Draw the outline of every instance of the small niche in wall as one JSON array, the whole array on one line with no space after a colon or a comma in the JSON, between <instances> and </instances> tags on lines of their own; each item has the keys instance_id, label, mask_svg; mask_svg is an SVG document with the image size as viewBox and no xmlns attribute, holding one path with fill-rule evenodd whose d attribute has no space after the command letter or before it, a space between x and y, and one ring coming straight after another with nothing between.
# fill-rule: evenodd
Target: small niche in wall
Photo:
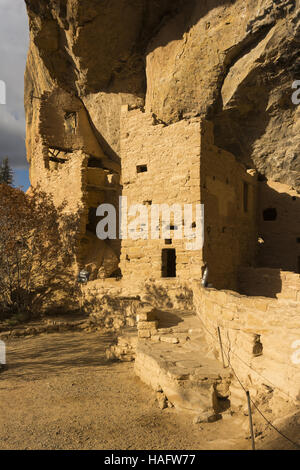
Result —
<instances>
[{"instance_id":1,"label":"small niche in wall","mask_svg":"<svg viewBox=\"0 0 300 470\"><path fill-rule=\"evenodd\" d=\"M172 245L172 239L165 239L165 245Z\"/></svg>"},{"instance_id":2,"label":"small niche in wall","mask_svg":"<svg viewBox=\"0 0 300 470\"><path fill-rule=\"evenodd\" d=\"M276 208L268 208L263 211L263 220L266 221L275 221L277 218L277 212Z\"/></svg>"},{"instance_id":3,"label":"small niche in wall","mask_svg":"<svg viewBox=\"0 0 300 470\"><path fill-rule=\"evenodd\" d=\"M137 165L136 168L137 173L140 174L138 173L143 173L148 171L147 165Z\"/></svg>"}]
</instances>

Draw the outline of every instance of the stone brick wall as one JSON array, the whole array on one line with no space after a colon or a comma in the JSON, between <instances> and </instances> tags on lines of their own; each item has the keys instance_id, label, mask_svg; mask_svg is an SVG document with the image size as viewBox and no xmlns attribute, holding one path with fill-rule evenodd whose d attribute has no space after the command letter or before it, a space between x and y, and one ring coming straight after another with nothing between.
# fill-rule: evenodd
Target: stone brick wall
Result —
<instances>
[{"instance_id":1,"label":"stone brick wall","mask_svg":"<svg viewBox=\"0 0 300 470\"><path fill-rule=\"evenodd\" d=\"M295 341L300 340L300 303L261 297L248 297L229 291L218 291L214 289L205 289L197 282L193 282L194 303L197 314L204 326L207 340L214 350L217 357L221 360L221 356L217 330L220 327L224 350L239 377L248 388L265 385L278 390L285 399L287 393L292 400L300 400L300 365L293 362L292 356L295 351L292 346Z\"/></svg>"},{"instance_id":2,"label":"stone brick wall","mask_svg":"<svg viewBox=\"0 0 300 470\"><path fill-rule=\"evenodd\" d=\"M128 276L158 279L162 277L162 250L168 248L176 249L176 274L179 279L201 279L205 262L209 267L209 282L218 288L236 288L237 267L241 265L253 265L255 260L257 235L256 216L256 191L257 179L254 171L246 171L232 154L214 146L213 128L212 124L197 118L181 121L169 126L157 121L154 115L137 110L128 110L128 106L124 106L121 115L121 148L123 196L127 197L128 206L138 203L150 207L154 204L204 204L204 250L190 251L186 249L186 239L175 240L175 230L171 235L171 240L134 240L128 239L122 241L121 257L121 270L124 277ZM143 173L138 170L141 166L145 167Z\"/></svg>"},{"instance_id":3,"label":"stone brick wall","mask_svg":"<svg viewBox=\"0 0 300 470\"><path fill-rule=\"evenodd\" d=\"M118 270L120 243L113 240L101 241L96 236L96 208L103 203L111 203L117 207L120 189L119 165L109 160L104 153L93 131L86 111L83 104L74 96L60 89L56 89L51 93L45 92L39 103L37 125L34 147L35 151L31 156L30 177L32 186L40 185L42 189L50 193L56 206L66 201L66 211L80 217L78 231L77 269L85 268L89 270L92 280L98 277L108 277Z\"/></svg>"},{"instance_id":4,"label":"stone brick wall","mask_svg":"<svg viewBox=\"0 0 300 470\"><path fill-rule=\"evenodd\" d=\"M147 303L141 302L138 308L137 315L137 319L138 337L144 339L148 339L157 334L158 323L158 319L156 314L156 310L151 304Z\"/></svg>"},{"instance_id":5,"label":"stone brick wall","mask_svg":"<svg viewBox=\"0 0 300 470\"><path fill-rule=\"evenodd\" d=\"M171 126L156 122L155 117L137 110L128 111L128 107L123 107L121 118L121 148L123 196L128 198L128 206L135 204L142 204L151 209L151 205L158 204L180 204L183 209L183 204L188 203L193 204L200 203L200 124L198 119L179 122ZM192 251L186 251L186 239L175 240L176 230L171 230L171 245L166 245L164 239L154 240L134 240L128 239L122 241L121 270L124 277L161 279L162 275L162 250L170 248L176 249L176 273L179 278L184 279L196 276L201 278L202 250ZM147 166L147 171L139 173L136 168L141 165ZM166 226L168 221L160 220L160 226ZM174 224L174 220L170 220L169 224Z\"/></svg>"},{"instance_id":6,"label":"stone brick wall","mask_svg":"<svg viewBox=\"0 0 300 470\"><path fill-rule=\"evenodd\" d=\"M259 183L259 207L258 214L259 236L265 241L260 245L259 256L259 266L264 267L275 268L300 273L300 200L299 193L290 186L276 182L268 181Z\"/></svg>"},{"instance_id":7,"label":"stone brick wall","mask_svg":"<svg viewBox=\"0 0 300 470\"><path fill-rule=\"evenodd\" d=\"M155 313L158 308L167 309L172 309L189 310L193 309L192 293L184 283L174 280L157 281L150 284L128 282L120 280L107 279L92 281L81 287L81 305L82 311L89 314L89 318L102 327L109 328L116 330L128 327L137 327L140 337L149 338L156 333L157 324Z\"/></svg>"},{"instance_id":8,"label":"stone brick wall","mask_svg":"<svg viewBox=\"0 0 300 470\"><path fill-rule=\"evenodd\" d=\"M104 154L95 136L92 131L85 108L78 98L62 90L58 89L51 93L46 93L42 96L40 108L40 112L39 133L43 138L46 145L50 147L57 147L69 150L81 150L88 154L101 158ZM74 113L74 129L68 128L66 116L71 113Z\"/></svg>"},{"instance_id":9,"label":"stone brick wall","mask_svg":"<svg viewBox=\"0 0 300 470\"><path fill-rule=\"evenodd\" d=\"M116 295L112 292L106 294L98 295L100 294L98 289L94 287L87 289L83 289L82 296L82 310L89 315L89 319L102 328L108 329L116 331L127 327L136 327L137 323L136 317L137 313L137 309L140 303L139 297L130 296L126 297L121 295Z\"/></svg>"},{"instance_id":10,"label":"stone brick wall","mask_svg":"<svg viewBox=\"0 0 300 470\"><path fill-rule=\"evenodd\" d=\"M58 206L67 200L66 212L77 214L80 210L83 214L85 203L83 195L85 187L85 175L86 155L81 151L74 151L71 158L57 169L48 170L45 166L45 160L34 158L31 163L31 183L33 187L40 186L41 189L52 195L54 204ZM86 221L82 219L79 231L84 233ZM37 147L44 147L40 149L41 153L47 153L46 149L41 142Z\"/></svg>"},{"instance_id":11,"label":"stone brick wall","mask_svg":"<svg viewBox=\"0 0 300 470\"><path fill-rule=\"evenodd\" d=\"M203 257L209 268L209 282L216 288L236 288L238 266L254 265L256 253L257 233L256 215L257 205L257 178L255 172L251 170L247 172L244 166L237 162L234 155L215 146L214 141L212 124L206 121L202 121L201 126L201 199L205 209L205 241Z\"/></svg>"},{"instance_id":12,"label":"stone brick wall","mask_svg":"<svg viewBox=\"0 0 300 470\"><path fill-rule=\"evenodd\" d=\"M189 283L182 282L176 279L149 280L145 284L145 280L120 279L120 280L111 278L92 281L82 287L84 301L91 305L91 309L97 310L97 304L102 298L107 296L129 298L138 298L143 302L149 303L154 307L165 309L193 310L193 294Z\"/></svg>"},{"instance_id":13,"label":"stone brick wall","mask_svg":"<svg viewBox=\"0 0 300 470\"><path fill-rule=\"evenodd\" d=\"M242 294L252 296L260 296L291 300L300 302L300 275L292 272L282 271L280 269L264 268L240 268L238 274L238 291Z\"/></svg>"}]
</instances>

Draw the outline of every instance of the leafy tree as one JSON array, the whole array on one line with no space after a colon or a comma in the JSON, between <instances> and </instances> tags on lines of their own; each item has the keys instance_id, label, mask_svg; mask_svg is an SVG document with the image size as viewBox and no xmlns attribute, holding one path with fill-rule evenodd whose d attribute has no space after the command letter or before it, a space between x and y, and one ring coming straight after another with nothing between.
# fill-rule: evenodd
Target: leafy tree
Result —
<instances>
[{"instance_id":1,"label":"leafy tree","mask_svg":"<svg viewBox=\"0 0 300 470\"><path fill-rule=\"evenodd\" d=\"M10 166L8 158L5 158L2 162L1 166L0 167L0 184L5 184L12 185L13 183L13 171Z\"/></svg>"},{"instance_id":2,"label":"leafy tree","mask_svg":"<svg viewBox=\"0 0 300 470\"><path fill-rule=\"evenodd\" d=\"M77 220L73 216L66 213L64 204L57 208L53 205L52 197L38 189L32 189L30 195L5 184L0 184L0 312L2 316L23 315L30 317L66 304L69 299L73 299L74 279L74 263L75 257Z\"/></svg>"}]
</instances>

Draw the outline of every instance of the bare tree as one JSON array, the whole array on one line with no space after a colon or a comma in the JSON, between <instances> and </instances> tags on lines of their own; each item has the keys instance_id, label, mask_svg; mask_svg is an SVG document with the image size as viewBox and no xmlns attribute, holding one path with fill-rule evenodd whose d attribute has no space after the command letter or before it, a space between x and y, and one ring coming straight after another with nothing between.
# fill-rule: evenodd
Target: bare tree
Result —
<instances>
[{"instance_id":1,"label":"bare tree","mask_svg":"<svg viewBox=\"0 0 300 470\"><path fill-rule=\"evenodd\" d=\"M25 314L29 317L35 316L41 312L67 303L69 299L73 299L74 277L74 266L76 243L76 233L77 221L75 217L66 213L64 204L57 208L54 206L51 196L37 189L32 189L31 194L27 195L20 190L11 187L5 184L0 184L0 309L4 315Z\"/></svg>"}]
</instances>

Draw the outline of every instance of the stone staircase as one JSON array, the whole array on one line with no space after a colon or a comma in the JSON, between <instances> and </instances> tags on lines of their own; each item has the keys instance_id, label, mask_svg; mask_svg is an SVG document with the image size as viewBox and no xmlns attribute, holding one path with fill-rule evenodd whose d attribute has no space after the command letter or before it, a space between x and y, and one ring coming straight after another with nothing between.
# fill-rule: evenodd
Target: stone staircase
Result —
<instances>
[{"instance_id":1,"label":"stone staircase","mask_svg":"<svg viewBox=\"0 0 300 470\"><path fill-rule=\"evenodd\" d=\"M135 364L135 371L142 381L149 385L159 394L163 394L166 403L179 409L196 413L205 420L214 420L230 407L229 397L230 393L229 389L231 380L230 370L223 367L215 358L207 345L199 320L193 312L176 310L156 310L147 313L151 331L150 337L144 337L145 326L142 320L143 328L139 330L139 340L137 344Z\"/></svg>"},{"instance_id":2,"label":"stone staircase","mask_svg":"<svg viewBox=\"0 0 300 470\"><path fill-rule=\"evenodd\" d=\"M117 338L116 344L111 345L109 349L106 350L106 356L108 360L119 360L123 362L130 362L135 361L138 338L136 329L131 328L127 328L123 331L122 335Z\"/></svg>"}]
</instances>

